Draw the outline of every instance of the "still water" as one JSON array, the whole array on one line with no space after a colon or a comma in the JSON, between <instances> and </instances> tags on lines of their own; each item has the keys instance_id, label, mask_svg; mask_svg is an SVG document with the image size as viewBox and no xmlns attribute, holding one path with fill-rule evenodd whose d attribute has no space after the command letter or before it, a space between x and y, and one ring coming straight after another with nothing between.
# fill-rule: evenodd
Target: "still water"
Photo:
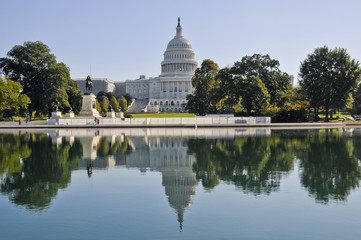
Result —
<instances>
[{"instance_id":1,"label":"still water","mask_svg":"<svg viewBox=\"0 0 361 240\"><path fill-rule=\"evenodd\" d=\"M359 188L361 177L361 129L324 129L302 130L236 129L129 129L120 130L107 129L103 130L65 130L42 132L0 132L0 236L1 240L14 239L361 239L361 192Z\"/></svg>"}]
</instances>

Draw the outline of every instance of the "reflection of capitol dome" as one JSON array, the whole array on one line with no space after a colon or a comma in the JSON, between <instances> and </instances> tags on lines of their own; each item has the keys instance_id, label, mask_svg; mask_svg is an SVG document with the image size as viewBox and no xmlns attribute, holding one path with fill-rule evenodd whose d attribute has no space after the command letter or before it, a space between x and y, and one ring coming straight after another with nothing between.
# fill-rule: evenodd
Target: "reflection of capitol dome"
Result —
<instances>
[{"instance_id":1,"label":"reflection of capitol dome","mask_svg":"<svg viewBox=\"0 0 361 240\"><path fill-rule=\"evenodd\" d=\"M182 28L180 24L180 20L178 17L178 24L176 30L176 36L168 43L167 48L164 54L164 59L161 64L162 66L162 75L193 75L197 65L197 61L195 60L195 56L194 52L190 43L187 39L183 37L182 32Z\"/></svg>"},{"instance_id":2,"label":"reflection of capitol dome","mask_svg":"<svg viewBox=\"0 0 361 240\"><path fill-rule=\"evenodd\" d=\"M126 156L126 163L127 167L135 167L146 170L148 168L152 171L158 171L162 173L162 184L165 188L165 193L168 198L169 205L175 210L178 216L178 221L182 230L183 216L186 209L192 205L197 183L196 176L192 169L195 159L192 155L188 154L188 139L177 137L147 137L145 138L132 138L136 151Z\"/></svg>"},{"instance_id":3,"label":"reflection of capitol dome","mask_svg":"<svg viewBox=\"0 0 361 240\"><path fill-rule=\"evenodd\" d=\"M162 173L162 184L165 188L165 194L168 199L169 205L176 211L181 230L182 228L184 212L192 205L197 183L196 176L192 169L195 159L193 156L188 153L188 139L179 137L115 137L117 136L107 137L92 136L90 137L80 137L80 142L83 146L83 152L85 157L80 164L80 168L87 169L89 175L89 165L92 170L98 168L104 169L115 166L117 164L125 164L127 168L139 168L142 172L151 171L158 171ZM125 156L124 153L115 152L111 154L111 149L118 149L117 146L121 146L125 140L135 152L129 152Z\"/></svg>"},{"instance_id":4,"label":"reflection of capitol dome","mask_svg":"<svg viewBox=\"0 0 361 240\"><path fill-rule=\"evenodd\" d=\"M183 216L186 208L191 206L193 202L193 197L195 194L195 188L197 184L196 177L191 168L184 168L180 169L175 167L174 168L162 171L162 183L165 188L165 192L168 197L168 201L171 207L175 209L177 213L178 217L178 221L180 225L180 229L182 230Z\"/></svg>"}]
</instances>

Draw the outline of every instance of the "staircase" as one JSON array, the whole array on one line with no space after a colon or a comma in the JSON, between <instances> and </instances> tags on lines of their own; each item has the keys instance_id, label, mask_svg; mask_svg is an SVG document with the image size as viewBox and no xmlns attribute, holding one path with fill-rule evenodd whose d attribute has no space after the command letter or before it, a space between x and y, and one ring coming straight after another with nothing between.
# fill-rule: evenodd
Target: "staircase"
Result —
<instances>
[{"instance_id":1,"label":"staircase","mask_svg":"<svg viewBox=\"0 0 361 240\"><path fill-rule=\"evenodd\" d=\"M133 103L128 110L128 113L136 113L145 112L147 111L148 99L135 99Z\"/></svg>"}]
</instances>

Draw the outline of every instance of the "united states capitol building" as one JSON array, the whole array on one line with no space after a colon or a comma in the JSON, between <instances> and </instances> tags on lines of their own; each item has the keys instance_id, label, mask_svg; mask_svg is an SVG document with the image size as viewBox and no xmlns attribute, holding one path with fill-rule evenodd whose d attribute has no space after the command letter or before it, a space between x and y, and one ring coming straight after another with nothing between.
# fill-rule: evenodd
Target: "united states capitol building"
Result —
<instances>
[{"instance_id":1,"label":"united states capitol building","mask_svg":"<svg viewBox=\"0 0 361 240\"><path fill-rule=\"evenodd\" d=\"M168 43L166 51L164 53L164 59L161 63L161 74L157 77L152 77L148 78L144 75L140 75L139 79L133 80L127 80L124 82L115 82L109 79L103 78L92 78L93 84L93 93L96 95L99 91L111 92L118 97L128 93L136 99L135 103L142 107L142 111L157 111L164 112L168 111L181 112L185 112L185 106L187 102L186 96L193 93L192 78L197 67L197 63L194 52L190 43L187 39L183 37L180 20L178 17L178 24L176 28L176 36ZM85 78L83 79L73 79L79 82L80 90L85 91Z\"/></svg>"}]
</instances>

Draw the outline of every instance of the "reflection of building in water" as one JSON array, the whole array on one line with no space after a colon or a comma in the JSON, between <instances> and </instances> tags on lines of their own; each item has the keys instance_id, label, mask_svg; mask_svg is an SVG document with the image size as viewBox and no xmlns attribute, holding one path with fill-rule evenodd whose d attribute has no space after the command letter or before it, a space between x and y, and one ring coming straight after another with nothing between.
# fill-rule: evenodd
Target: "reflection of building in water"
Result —
<instances>
[{"instance_id":1,"label":"reflection of building in water","mask_svg":"<svg viewBox=\"0 0 361 240\"><path fill-rule=\"evenodd\" d=\"M109 168L115 165L124 165L129 168L137 168L144 172L148 170L153 171L158 171L162 173L162 184L165 188L165 192L171 207L175 209L181 229L182 229L183 217L186 208L192 205L194 195L197 182L195 173L193 173L192 168L195 158L187 153L188 147L188 139L179 137L134 137L128 138L123 136L119 137L104 137L95 136L91 137L80 137L79 140L83 145L84 157L79 168L87 169L89 175L89 159L92 164L92 169L101 168ZM122 147L126 141L128 147L133 150L124 155L124 152L118 151L111 153L111 149L123 148ZM99 146L108 149L106 152L108 155L99 156L102 152Z\"/></svg>"},{"instance_id":2,"label":"reflection of building in water","mask_svg":"<svg viewBox=\"0 0 361 240\"><path fill-rule=\"evenodd\" d=\"M162 169L162 184L165 188L165 192L168 198L169 203L171 207L172 207L176 210L178 217L178 221L180 224L180 229L182 229L183 217L186 208L191 206L193 202L193 197L195 194L195 189L197 182L195 174L192 170L192 166L183 167L170 167L167 169Z\"/></svg>"},{"instance_id":3,"label":"reflection of building in water","mask_svg":"<svg viewBox=\"0 0 361 240\"><path fill-rule=\"evenodd\" d=\"M77 137L82 145L83 151L83 158L80 164L80 168L89 168L89 164L93 168L98 168L102 169L107 168L111 168L116 165L116 161L113 154L99 154L102 150L102 144L110 148L115 145L121 143L123 140L124 136L112 136L102 137L97 135L92 137L83 137L81 136Z\"/></svg>"},{"instance_id":4,"label":"reflection of building in water","mask_svg":"<svg viewBox=\"0 0 361 240\"><path fill-rule=\"evenodd\" d=\"M193 197L195 194L195 190L197 183L196 176L192 169L195 158L187 153L188 147L187 143L189 139L178 137L147 137L143 138L131 138L136 148L134 152L126 157L126 167L136 167L145 172L147 168L153 171L160 171L162 174L162 184L165 188L165 192L168 198L169 203L176 211L178 216L178 220L180 224L180 229L182 229L183 217L186 208L191 206L193 201Z\"/></svg>"}]
</instances>

